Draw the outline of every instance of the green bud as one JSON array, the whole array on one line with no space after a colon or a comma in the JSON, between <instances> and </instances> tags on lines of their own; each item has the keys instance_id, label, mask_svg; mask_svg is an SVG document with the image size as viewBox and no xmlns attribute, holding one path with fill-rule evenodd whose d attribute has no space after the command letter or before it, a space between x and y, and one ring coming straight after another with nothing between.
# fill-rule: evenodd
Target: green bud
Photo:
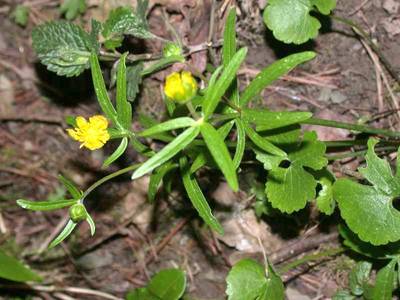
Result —
<instances>
[{"instance_id":1,"label":"green bud","mask_svg":"<svg viewBox=\"0 0 400 300\"><path fill-rule=\"evenodd\" d=\"M69 215L72 221L76 223L86 220L88 215L87 211L84 205L82 204L76 204L72 206L71 206L69 210Z\"/></svg>"},{"instance_id":2,"label":"green bud","mask_svg":"<svg viewBox=\"0 0 400 300\"><path fill-rule=\"evenodd\" d=\"M182 50L179 45L178 45L174 43L169 42L164 46L163 53L164 57L178 56L182 56Z\"/></svg>"}]
</instances>

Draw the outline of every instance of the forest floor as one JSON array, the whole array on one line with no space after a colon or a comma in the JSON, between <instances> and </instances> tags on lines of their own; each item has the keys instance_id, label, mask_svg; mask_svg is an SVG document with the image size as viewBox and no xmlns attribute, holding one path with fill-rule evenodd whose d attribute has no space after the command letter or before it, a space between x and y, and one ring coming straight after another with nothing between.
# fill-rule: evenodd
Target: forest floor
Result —
<instances>
[{"instance_id":1,"label":"forest floor","mask_svg":"<svg viewBox=\"0 0 400 300\"><path fill-rule=\"evenodd\" d=\"M16 205L15 199L57 199L66 193L57 180L58 174L65 174L83 188L112 171L142 159L130 151L114 166L106 170L101 168L103 158L116 147L112 142L104 150L92 152L81 150L66 134L65 115L89 115L99 112L89 72L75 78L59 77L47 71L38 61L32 48L30 35L33 27L45 21L60 18L57 1L20 1L32 6L27 28L16 25L9 16L17 1L0 1L0 249L19 257L41 274L48 285L81 287L99 291L121 298L132 288L143 286L154 273L162 268L179 266L188 273L188 292L196 299L224 299L226 285L225 278L231 266L241 257L253 257L262 261L264 251L277 268L305 255L341 246L337 230L338 215L327 217L319 214L313 206L293 215L278 215L258 220L252 207L254 199L248 196L245 185L236 195L223 183L216 186L212 179L205 177L201 183L208 191L208 198L213 200L214 208L226 231L223 237L214 234L200 223L186 207L180 193L159 194L155 206L147 201L148 177L132 182L127 175L100 187L88 200L89 210L97 224L96 236L90 237L87 225L83 223L65 243L48 252L46 248L59 229L58 225L66 215L65 211L46 213L25 211ZM301 46L291 46L277 42L263 24L262 13L265 0L242 0L237 3L238 22L237 34L240 45L249 47L249 54L239 73L242 84L250 81L257 72L277 59L301 50L314 50L319 54L314 60L301 66L263 92L263 99L258 104L274 109L309 110L319 117L354 123L367 118L372 126L400 130L399 114L390 112L399 105L396 90L391 96L381 74L392 87L393 80L369 49L348 26L323 18L323 27L318 38ZM189 46L206 42L210 33L213 41L220 41L229 1L196 0L154 0L150 2L149 21L151 31L162 37L171 38L164 20L171 24ZM393 68L400 71L400 6L397 0L339 0L335 14L354 20L376 41ZM354 261L346 253L297 267L284 274L288 300L328 299L341 287L346 286L348 272L354 265ZM164 111L161 88L166 74L182 67L178 64L143 80L140 94L134 105L135 117L144 112L162 120ZM91 0L87 11L81 20L85 25L92 17L102 21L111 9L135 1L119 0L105 1ZM191 66L203 72L208 62L219 64L220 48L191 55ZM132 39L124 47L134 53L160 52L162 45L157 41L143 42ZM314 128L321 140L342 140L350 137L352 133L344 130ZM336 175L356 169L362 161L357 158L337 161L332 167ZM0 290L0 297L25 296L27 291ZM41 290L31 294L40 299L55 299L53 294ZM96 296L72 294L73 299L101 299ZM210 19L213 14L215 18L210 31Z\"/></svg>"}]
</instances>

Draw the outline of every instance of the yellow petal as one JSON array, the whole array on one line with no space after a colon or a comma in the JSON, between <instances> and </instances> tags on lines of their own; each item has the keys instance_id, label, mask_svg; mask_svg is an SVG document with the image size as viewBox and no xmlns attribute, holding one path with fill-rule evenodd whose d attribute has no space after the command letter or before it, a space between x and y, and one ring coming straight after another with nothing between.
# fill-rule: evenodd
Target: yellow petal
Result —
<instances>
[{"instance_id":1,"label":"yellow petal","mask_svg":"<svg viewBox=\"0 0 400 300\"><path fill-rule=\"evenodd\" d=\"M87 121L84 117L80 116L76 117L76 123L78 128L87 128L88 124L89 125Z\"/></svg>"},{"instance_id":2,"label":"yellow petal","mask_svg":"<svg viewBox=\"0 0 400 300\"><path fill-rule=\"evenodd\" d=\"M89 118L89 120L90 126L97 129L106 129L108 126L108 121L104 116L100 115L96 115Z\"/></svg>"}]
</instances>

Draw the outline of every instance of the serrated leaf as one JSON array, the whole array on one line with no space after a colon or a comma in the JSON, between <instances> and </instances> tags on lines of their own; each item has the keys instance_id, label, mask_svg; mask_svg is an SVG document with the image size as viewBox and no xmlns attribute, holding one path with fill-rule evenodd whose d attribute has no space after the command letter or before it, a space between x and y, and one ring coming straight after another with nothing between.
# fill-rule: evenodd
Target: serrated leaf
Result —
<instances>
[{"instance_id":1,"label":"serrated leaf","mask_svg":"<svg viewBox=\"0 0 400 300\"><path fill-rule=\"evenodd\" d=\"M315 197L317 183L313 176L307 172L300 166L293 165L286 169L279 167L270 171L268 175L266 186L266 194L273 207L278 209L283 212L290 213L304 208L307 202Z\"/></svg>"},{"instance_id":2,"label":"serrated leaf","mask_svg":"<svg viewBox=\"0 0 400 300\"><path fill-rule=\"evenodd\" d=\"M241 48L232 58L228 65L224 68L221 75L211 89L207 89L207 93L205 95L205 99L203 105L203 111L205 120L213 113L222 97L225 93L229 87L233 79L236 78L236 73L241 64L245 58L247 53L247 48Z\"/></svg>"},{"instance_id":3,"label":"serrated leaf","mask_svg":"<svg viewBox=\"0 0 400 300\"><path fill-rule=\"evenodd\" d=\"M372 263L365 261L360 261L362 262L358 262L356 266L351 271L349 275L349 286L351 291L353 295L360 296L363 294L364 290L364 285L368 282L372 267Z\"/></svg>"},{"instance_id":4,"label":"serrated leaf","mask_svg":"<svg viewBox=\"0 0 400 300\"><path fill-rule=\"evenodd\" d=\"M372 294L372 300L389 300L393 299L392 296L392 292L394 288L395 268L398 260L394 259L392 261L378 272L376 278L376 282Z\"/></svg>"},{"instance_id":5,"label":"serrated leaf","mask_svg":"<svg viewBox=\"0 0 400 300\"><path fill-rule=\"evenodd\" d=\"M120 59L118 64L117 79L116 105L116 108L118 120L122 127L130 131L132 119L132 109L131 105L127 100L127 73L125 64L127 53L125 53Z\"/></svg>"},{"instance_id":6,"label":"serrated leaf","mask_svg":"<svg viewBox=\"0 0 400 300\"><path fill-rule=\"evenodd\" d=\"M200 127L190 127L178 136L170 143L166 146L160 151L150 158L140 167L134 172L132 176L132 180L133 180L142 176L145 174L150 172L159 166L173 157L188 145L196 138L200 131Z\"/></svg>"},{"instance_id":7,"label":"serrated leaf","mask_svg":"<svg viewBox=\"0 0 400 300\"><path fill-rule=\"evenodd\" d=\"M86 6L86 1L84 0L64 0L61 6L60 7L60 12L61 14L65 14L66 19L68 20L72 20L76 18L79 14L81 14L85 13L87 7Z\"/></svg>"},{"instance_id":8,"label":"serrated leaf","mask_svg":"<svg viewBox=\"0 0 400 300\"><path fill-rule=\"evenodd\" d=\"M91 35L86 32L80 27L72 23L61 21L52 21L35 27L32 33L33 46L41 62L46 65L48 70L55 72L59 75L68 77L80 75L85 69L89 68L89 59L92 52L97 53L99 50L99 43L93 39Z\"/></svg>"},{"instance_id":9,"label":"serrated leaf","mask_svg":"<svg viewBox=\"0 0 400 300\"><path fill-rule=\"evenodd\" d=\"M267 300L271 299L278 300L284 299L284 289L283 284L279 276L273 271L272 267L268 266L268 271L264 270L263 266L251 259L243 259L234 265L227 276L227 288L226 293L228 296L228 300L236 300L253 299Z\"/></svg>"},{"instance_id":10,"label":"serrated leaf","mask_svg":"<svg viewBox=\"0 0 400 300\"><path fill-rule=\"evenodd\" d=\"M177 165L175 164L169 163L165 163L157 169L155 171L150 177L149 187L148 188L148 193L147 193L149 201L152 202L154 201L156 195L162 180L166 174L167 173L173 169L177 167Z\"/></svg>"},{"instance_id":11,"label":"serrated leaf","mask_svg":"<svg viewBox=\"0 0 400 300\"><path fill-rule=\"evenodd\" d=\"M144 13L143 5L147 7L147 1L138 1L138 7L140 4L140 10L137 10L136 13L129 7L119 7L111 11L108 18L104 24L102 34L104 38L108 40L116 37L120 37L123 35L132 35L136 37L145 39L154 37L148 29L148 26Z\"/></svg>"},{"instance_id":12,"label":"serrated leaf","mask_svg":"<svg viewBox=\"0 0 400 300\"><path fill-rule=\"evenodd\" d=\"M178 118L172 119L156 125L141 132L137 135L144 137L152 136L160 133L177 129L182 128L193 126L197 123L194 119L187 117L182 117Z\"/></svg>"},{"instance_id":13,"label":"serrated leaf","mask_svg":"<svg viewBox=\"0 0 400 300\"><path fill-rule=\"evenodd\" d=\"M90 57L90 61L92 76L93 83L98 102L102 110L107 117L112 120L115 125L119 124L118 120L117 113L109 97L104 81L100 66L97 55L93 52Z\"/></svg>"},{"instance_id":14,"label":"serrated leaf","mask_svg":"<svg viewBox=\"0 0 400 300\"><path fill-rule=\"evenodd\" d=\"M22 199L18 199L17 202L18 205L23 208L35 211L48 211L63 208L68 207L77 203L77 199L65 199L50 201L31 201Z\"/></svg>"},{"instance_id":15,"label":"serrated leaf","mask_svg":"<svg viewBox=\"0 0 400 300\"><path fill-rule=\"evenodd\" d=\"M186 288L186 277L184 272L179 269L164 269L159 272L152 278L147 287L147 290L153 295L163 300L177 300L181 298Z\"/></svg>"},{"instance_id":16,"label":"serrated leaf","mask_svg":"<svg viewBox=\"0 0 400 300\"><path fill-rule=\"evenodd\" d=\"M25 266L18 260L5 254L4 252L0 250L0 278L18 282L39 281L43 280L39 275L34 272L29 268Z\"/></svg>"},{"instance_id":17,"label":"serrated leaf","mask_svg":"<svg viewBox=\"0 0 400 300\"><path fill-rule=\"evenodd\" d=\"M261 131L275 129L299 123L308 119L312 117L312 113L308 112L290 112L286 111L282 112L274 112L266 110L258 109L244 109L242 112L242 117L245 122L256 124L256 131Z\"/></svg>"},{"instance_id":18,"label":"serrated leaf","mask_svg":"<svg viewBox=\"0 0 400 300\"><path fill-rule=\"evenodd\" d=\"M312 38L316 37L321 26L321 25L317 18L310 15L310 13L315 7L319 9L322 14L329 14L336 5L336 0L270 0L265 8L263 16L265 22L268 28L272 31L275 38L286 43L302 44Z\"/></svg>"},{"instance_id":19,"label":"serrated leaf","mask_svg":"<svg viewBox=\"0 0 400 300\"><path fill-rule=\"evenodd\" d=\"M228 149L223 140L217 131L213 126L206 122L204 122L200 127L201 133L208 148L215 161L219 167L233 191L238 191L239 186L236 172L235 167L229 153Z\"/></svg>"},{"instance_id":20,"label":"serrated leaf","mask_svg":"<svg viewBox=\"0 0 400 300\"><path fill-rule=\"evenodd\" d=\"M316 56L315 52L308 51L304 52L293 54L286 57L275 62L261 71L256 76L245 89L240 96L240 106L243 107L247 105L249 101L261 93L261 91L270 85L276 80L282 76L289 72L298 65L312 59Z\"/></svg>"},{"instance_id":21,"label":"serrated leaf","mask_svg":"<svg viewBox=\"0 0 400 300\"><path fill-rule=\"evenodd\" d=\"M60 182L61 182L71 195L74 199L80 199L80 198L82 195L82 191L79 190L73 182L69 179L61 175L59 175L58 178Z\"/></svg>"},{"instance_id":22,"label":"serrated leaf","mask_svg":"<svg viewBox=\"0 0 400 300\"><path fill-rule=\"evenodd\" d=\"M264 167L271 168L267 178L266 189L267 196L273 207L287 213L291 213L304 208L307 202L315 198L317 182L314 177L303 168L306 167L316 170L322 169L328 163L325 157L326 145L318 140L315 132L305 132L302 142L290 147L286 150L287 154L287 158L266 154L257 153L256 158L264 164ZM288 168L279 167L284 159L291 163Z\"/></svg>"},{"instance_id":23,"label":"serrated leaf","mask_svg":"<svg viewBox=\"0 0 400 300\"><path fill-rule=\"evenodd\" d=\"M29 7L28 7L24 5L17 5L12 14L12 16L16 24L17 24L24 27L26 26L29 19L29 15L30 11Z\"/></svg>"},{"instance_id":24,"label":"serrated leaf","mask_svg":"<svg viewBox=\"0 0 400 300\"><path fill-rule=\"evenodd\" d=\"M78 224L76 223L75 223L71 220L70 219L64 228L56 238L52 241L48 247L48 249L50 249L56 246L66 239L72 232L76 226Z\"/></svg>"},{"instance_id":25,"label":"serrated leaf","mask_svg":"<svg viewBox=\"0 0 400 300\"><path fill-rule=\"evenodd\" d=\"M112 164L114 162L124 153L127 148L128 144L128 139L127 137L123 137L120 144L117 148L104 162L102 167L105 168Z\"/></svg>"},{"instance_id":26,"label":"serrated leaf","mask_svg":"<svg viewBox=\"0 0 400 300\"><path fill-rule=\"evenodd\" d=\"M389 165L384 160L377 157L374 151L374 147L378 141L375 139L368 140L368 151L366 156L367 164L367 168L360 168L360 172L371 182L372 186L363 185L345 178L337 180L334 185L334 196L338 203L343 218L351 230L355 232L363 241L369 242L375 245L381 245L400 240L400 212L393 207L393 200L400 195L399 182L399 168L396 176L392 176Z\"/></svg>"},{"instance_id":27,"label":"serrated leaf","mask_svg":"<svg viewBox=\"0 0 400 300\"><path fill-rule=\"evenodd\" d=\"M191 201L193 206L199 214L203 220L210 228L214 230L220 234L223 234L224 231L221 225L215 217L214 217L206 199L203 194L194 176L190 173L190 169L188 168L186 159L182 158L180 162L183 182L186 191Z\"/></svg>"},{"instance_id":28,"label":"serrated leaf","mask_svg":"<svg viewBox=\"0 0 400 300\"><path fill-rule=\"evenodd\" d=\"M127 100L130 102L134 102L139 91L139 85L140 85L142 81L142 77L141 73L143 69L143 62L139 62L135 64L135 65L127 67Z\"/></svg>"}]
</instances>

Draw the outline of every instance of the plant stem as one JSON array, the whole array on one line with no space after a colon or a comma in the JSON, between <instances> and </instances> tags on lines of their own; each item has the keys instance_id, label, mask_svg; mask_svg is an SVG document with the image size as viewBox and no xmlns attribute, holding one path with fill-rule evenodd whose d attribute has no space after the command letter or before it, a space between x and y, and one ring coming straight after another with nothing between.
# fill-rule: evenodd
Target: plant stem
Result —
<instances>
[{"instance_id":1,"label":"plant stem","mask_svg":"<svg viewBox=\"0 0 400 300\"><path fill-rule=\"evenodd\" d=\"M352 20L333 15L331 15L331 18L337 21L347 25L353 28L354 31L363 38L378 56L381 61L387 70L394 79L399 83L400 83L400 73L396 72L392 66L392 65L384 55L383 53L376 44L369 36L368 33L363 30L358 24L353 21Z\"/></svg>"},{"instance_id":2,"label":"plant stem","mask_svg":"<svg viewBox=\"0 0 400 300\"><path fill-rule=\"evenodd\" d=\"M382 135L389 137L400 137L400 132L398 132L382 129L356 124L341 122L330 120L315 118L311 118L300 123L302 124L315 125L329 127L337 128L341 128L351 130L367 133Z\"/></svg>"},{"instance_id":3,"label":"plant stem","mask_svg":"<svg viewBox=\"0 0 400 300\"><path fill-rule=\"evenodd\" d=\"M317 260L330 256L334 256L341 253L345 251L346 249L342 247L338 247L340 248L333 248L323 251L320 252L316 254L307 255L301 258L287 264L280 268L279 271L280 274L283 274L296 267L305 263Z\"/></svg>"},{"instance_id":4,"label":"plant stem","mask_svg":"<svg viewBox=\"0 0 400 300\"><path fill-rule=\"evenodd\" d=\"M367 150L363 150L352 152L350 152L333 155L326 155L326 158L331 161L334 160L338 160L348 158L356 157L360 156L364 156L367 152L369 150L365 149ZM375 151L376 152L389 151L396 151L397 149L397 147L391 146L389 146L385 147L376 148Z\"/></svg>"},{"instance_id":5,"label":"plant stem","mask_svg":"<svg viewBox=\"0 0 400 300\"><path fill-rule=\"evenodd\" d=\"M193 117L194 118L196 119L194 120L198 120L200 118L195 109L193 106L192 102L190 101L189 101L185 103L190 113Z\"/></svg>"},{"instance_id":6,"label":"plant stem","mask_svg":"<svg viewBox=\"0 0 400 300\"><path fill-rule=\"evenodd\" d=\"M138 163L140 164L135 164L131 166L127 167L115 172L108 175L102 178L91 185L83 194L80 200L81 203L83 203L84 199L95 189L99 186L108 181L116 177L126 173L132 171L136 169L142 165L142 163Z\"/></svg>"}]
</instances>

